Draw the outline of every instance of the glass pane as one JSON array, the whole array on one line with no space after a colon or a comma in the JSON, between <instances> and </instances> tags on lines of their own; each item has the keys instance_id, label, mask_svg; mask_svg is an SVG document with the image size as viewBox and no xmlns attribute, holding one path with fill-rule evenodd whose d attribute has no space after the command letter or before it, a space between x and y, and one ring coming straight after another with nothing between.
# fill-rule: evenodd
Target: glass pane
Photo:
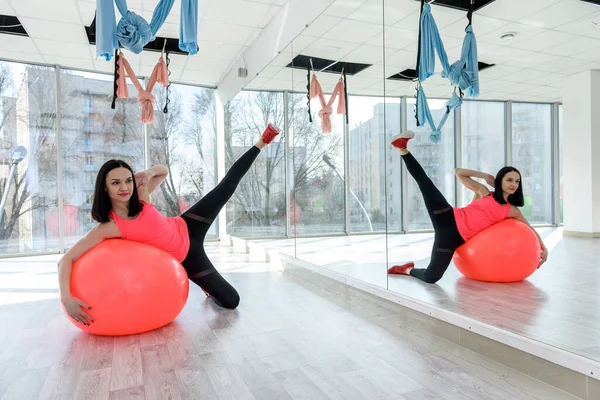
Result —
<instances>
[{"instance_id":1,"label":"glass pane","mask_svg":"<svg viewBox=\"0 0 600 400\"><path fill-rule=\"evenodd\" d=\"M345 202L344 181L345 177L344 158L344 116L337 114L331 116L332 129L330 133L324 134L321 129L321 124L316 110L320 110L321 106L316 98L311 101L311 110L313 114L313 123L309 123L305 94L290 94L290 124L294 126L293 146L294 171L292 180L293 184L292 190L296 217L294 227L296 236L331 233L345 233ZM329 98L330 94L325 94L325 98Z\"/></svg>"},{"instance_id":2,"label":"glass pane","mask_svg":"<svg viewBox=\"0 0 600 400\"><path fill-rule=\"evenodd\" d=\"M177 216L193 205L216 185L217 172L216 163L216 125L215 90L177 84L171 84L169 88L168 114L163 112L166 99L166 91L161 87L153 92L156 97L154 123L147 126L150 137L150 165L166 164L170 174L152 196L152 202L164 216ZM217 238L217 224L213 222L206 238Z\"/></svg>"},{"instance_id":3,"label":"glass pane","mask_svg":"<svg viewBox=\"0 0 600 400\"><path fill-rule=\"evenodd\" d=\"M423 168L429 177L444 196L450 205L455 205L454 192L455 186L454 167L455 163L454 140L454 111L451 111L441 131L441 143L435 144L428 139L431 131L428 126L417 128L414 110L415 99L407 99L408 110L407 128L415 132L417 136L409 142L408 148ZM407 205L408 221L408 230L415 230L432 229L431 221L426 209L421 192L414 179L409 176ZM428 99L428 103L430 108L434 123L439 124L447 109L445 105L446 100Z\"/></svg>"},{"instance_id":4,"label":"glass pane","mask_svg":"<svg viewBox=\"0 0 600 400\"><path fill-rule=\"evenodd\" d=\"M0 197L5 200L0 213L0 254L55 251L59 249L57 172L56 137L56 74L53 68L28 65L0 61Z\"/></svg>"},{"instance_id":5,"label":"glass pane","mask_svg":"<svg viewBox=\"0 0 600 400\"><path fill-rule=\"evenodd\" d=\"M119 159L125 161L136 172L144 169L144 133L140 118L141 108L135 95L138 90L128 81L130 99L116 99L115 110L111 109L113 86L113 76L67 70L61 70L62 152L64 207L65 247L69 248L96 224L91 215L95 182L97 174L103 164L110 159Z\"/></svg>"},{"instance_id":6,"label":"glass pane","mask_svg":"<svg viewBox=\"0 0 600 400\"><path fill-rule=\"evenodd\" d=\"M525 206L520 209L530 223L544 224L552 222L552 189L551 108L551 104L513 103L512 112L512 165L520 171L522 177L523 191L525 199Z\"/></svg>"},{"instance_id":7,"label":"glass pane","mask_svg":"<svg viewBox=\"0 0 600 400\"><path fill-rule=\"evenodd\" d=\"M386 203L387 205L387 230L401 231L401 211L402 207L401 198L401 155L390 146L391 138L401 131L401 107L399 98L393 98L349 96L349 106L353 111L349 116L349 130L350 202L350 232L386 231ZM386 173L390 174L387 190L385 186ZM386 135L380 135L385 130Z\"/></svg>"},{"instance_id":8,"label":"glass pane","mask_svg":"<svg viewBox=\"0 0 600 400\"><path fill-rule=\"evenodd\" d=\"M261 237L286 236L285 172L284 111L283 92L259 92L243 91L224 107L225 129L225 161L227 170L244 153L257 142L268 123L273 123L281 129L282 133L268 146L263 150L250 170L241 181L233 196L227 205L227 233L244 238Z\"/></svg>"},{"instance_id":9,"label":"glass pane","mask_svg":"<svg viewBox=\"0 0 600 400\"><path fill-rule=\"evenodd\" d=\"M499 102L465 101L461 107L462 153L459 167L481 171L495 176L498 170L505 166L505 108L504 103ZM470 203L473 197L473 192L459 183L462 193L461 207ZM481 183L485 185L485 181L477 179Z\"/></svg>"}]
</instances>

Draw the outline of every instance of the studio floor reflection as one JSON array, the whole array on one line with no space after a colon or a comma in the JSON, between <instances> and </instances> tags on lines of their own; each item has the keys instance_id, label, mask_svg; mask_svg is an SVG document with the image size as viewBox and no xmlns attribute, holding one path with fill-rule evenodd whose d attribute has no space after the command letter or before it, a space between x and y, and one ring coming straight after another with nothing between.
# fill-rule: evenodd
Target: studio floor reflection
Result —
<instances>
[{"instance_id":1,"label":"studio floor reflection","mask_svg":"<svg viewBox=\"0 0 600 400\"><path fill-rule=\"evenodd\" d=\"M427 267L433 239L432 233L397 235L379 235L258 241L252 242L291 255L296 255L299 259L390 290L438 307L600 362L600 243L599 239L583 239L563 236L562 228L537 228L550 251L548 262L528 279L522 282L509 284L494 284L475 281L464 278L452 264L442 279L435 285L427 285L413 278L386 274L388 266L413 260L417 267Z\"/></svg>"}]
</instances>

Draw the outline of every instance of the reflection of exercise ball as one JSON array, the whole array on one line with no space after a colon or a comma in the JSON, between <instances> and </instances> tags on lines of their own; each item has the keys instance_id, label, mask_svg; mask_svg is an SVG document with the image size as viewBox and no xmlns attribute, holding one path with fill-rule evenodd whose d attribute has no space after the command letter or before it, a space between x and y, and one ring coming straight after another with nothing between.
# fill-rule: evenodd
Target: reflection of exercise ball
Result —
<instances>
[{"instance_id":1,"label":"reflection of exercise ball","mask_svg":"<svg viewBox=\"0 0 600 400\"><path fill-rule=\"evenodd\" d=\"M80 299L92 308L88 312L95 321L87 326L70 319L80 330L99 335L122 335L135 334L153 330L168 324L178 316L187 301L189 286L187 274L179 262L169 254L161 250L145 244L121 239L111 239L105 241L86 253L73 264L71 280L71 291L73 296Z\"/></svg>"},{"instance_id":2,"label":"reflection of exercise ball","mask_svg":"<svg viewBox=\"0 0 600 400\"><path fill-rule=\"evenodd\" d=\"M177 203L180 213L184 213L186 211L190 208L190 206L188 202L184 200L178 200Z\"/></svg>"},{"instance_id":3,"label":"reflection of exercise ball","mask_svg":"<svg viewBox=\"0 0 600 400\"><path fill-rule=\"evenodd\" d=\"M64 205L63 209L64 231L66 236L70 236L76 234L79 226L78 222L77 217L79 210L78 206L70 205ZM49 213L46 219L46 224L49 231L55 236L59 236L59 213L57 208Z\"/></svg>"},{"instance_id":4,"label":"reflection of exercise ball","mask_svg":"<svg viewBox=\"0 0 600 400\"><path fill-rule=\"evenodd\" d=\"M301 211L300 206L297 205L293 199L290 199L290 224L294 225L300 222L301 216Z\"/></svg>"},{"instance_id":5,"label":"reflection of exercise ball","mask_svg":"<svg viewBox=\"0 0 600 400\"><path fill-rule=\"evenodd\" d=\"M513 218L508 218L479 233L470 239L456 250L453 260L457 268L464 276L476 280L492 282L515 282L524 280L536 271L541 257L541 248L536 235L527 225Z\"/></svg>"}]
</instances>

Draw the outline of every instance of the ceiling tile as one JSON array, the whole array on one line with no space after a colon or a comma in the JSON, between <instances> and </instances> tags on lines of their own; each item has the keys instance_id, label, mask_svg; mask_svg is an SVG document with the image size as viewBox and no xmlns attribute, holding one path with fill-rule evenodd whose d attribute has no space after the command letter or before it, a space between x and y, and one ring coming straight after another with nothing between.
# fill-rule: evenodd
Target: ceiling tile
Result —
<instances>
[{"instance_id":1,"label":"ceiling tile","mask_svg":"<svg viewBox=\"0 0 600 400\"><path fill-rule=\"evenodd\" d=\"M553 4L552 4L531 15L527 16L519 21L521 23L543 28L551 29L581 18L592 13L598 12L598 7L592 4L581 1L563 0Z\"/></svg>"},{"instance_id":2,"label":"ceiling tile","mask_svg":"<svg viewBox=\"0 0 600 400\"><path fill-rule=\"evenodd\" d=\"M206 64L207 59L211 58L231 60L237 59L243 47L236 45L220 43L205 41L199 41L198 44L199 49L198 54L190 57L190 62L195 59L202 58L202 62Z\"/></svg>"},{"instance_id":3,"label":"ceiling tile","mask_svg":"<svg viewBox=\"0 0 600 400\"><path fill-rule=\"evenodd\" d=\"M57 41L42 39L34 39L35 42L43 55L59 56L77 58L89 59L91 56L89 44L80 44Z\"/></svg>"},{"instance_id":4,"label":"ceiling tile","mask_svg":"<svg viewBox=\"0 0 600 400\"><path fill-rule=\"evenodd\" d=\"M537 35L522 39L518 37L513 41L507 44L511 47L533 51L541 51L564 43L568 43L577 40L577 36L561 32L551 30L547 30Z\"/></svg>"},{"instance_id":5,"label":"ceiling tile","mask_svg":"<svg viewBox=\"0 0 600 400\"><path fill-rule=\"evenodd\" d=\"M0 58L4 51L9 51L13 52L17 50L22 53L30 53L39 54L38 49L31 38L20 36L4 34L0 34Z\"/></svg>"},{"instance_id":6,"label":"ceiling tile","mask_svg":"<svg viewBox=\"0 0 600 400\"><path fill-rule=\"evenodd\" d=\"M531 37L542 33L546 31L545 29L517 23L510 23L484 35L477 36L478 43L483 42L503 46L509 45L514 42L510 40L501 39L501 35L505 33L512 32L517 34L515 41L517 40L521 41Z\"/></svg>"},{"instance_id":7,"label":"ceiling tile","mask_svg":"<svg viewBox=\"0 0 600 400\"><path fill-rule=\"evenodd\" d=\"M475 34L476 38L486 34L509 24L509 21L489 17L477 14L473 15L473 31ZM457 38L463 38L465 35L466 22L464 20L460 20L440 30L440 35L443 37L451 36Z\"/></svg>"},{"instance_id":8,"label":"ceiling tile","mask_svg":"<svg viewBox=\"0 0 600 400\"><path fill-rule=\"evenodd\" d=\"M244 88L247 89L253 89L257 90L262 88L263 85L269 82L269 79L260 77L256 77Z\"/></svg>"},{"instance_id":9,"label":"ceiling tile","mask_svg":"<svg viewBox=\"0 0 600 400\"><path fill-rule=\"evenodd\" d=\"M598 12L589 14L579 19L559 26L554 29L556 30L568 33L576 34L582 36L586 36L595 38L600 39L600 11Z\"/></svg>"},{"instance_id":10,"label":"ceiling tile","mask_svg":"<svg viewBox=\"0 0 600 400\"><path fill-rule=\"evenodd\" d=\"M354 43L364 43L379 34L382 34L383 30L382 26L346 19L343 20L324 35L327 39L334 40L341 40Z\"/></svg>"},{"instance_id":11,"label":"ceiling tile","mask_svg":"<svg viewBox=\"0 0 600 400\"><path fill-rule=\"evenodd\" d=\"M415 52L403 50L399 50L386 58L386 66L392 66L404 69L405 68L412 68L416 65L416 61L417 53ZM440 62L436 60L436 71L441 71Z\"/></svg>"},{"instance_id":12,"label":"ceiling tile","mask_svg":"<svg viewBox=\"0 0 600 400\"><path fill-rule=\"evenodd\" d=\"M4 60L12 60L18 62L44 63L43 57L38 53L25 53L10 51L2 50L0 54L0 58ZM1 45L0 48L1 50Z\"/></svg>"},{"instance_id":13,"label":"ceiling tile","mask_svg":"<svg viewBox=\"0 0 600 400\"><path fill-rule=\"evenodd\" d=\"M388 0L384 0L384 24L386 27L391 26L396 24L403 19L415 13L420 11L420 3L415 1L405 2L407 1ZM371 0L374 1L379 2L382 0Z\"/></svg>"},{"instance_id":14,"label":"ceiling tile","mask_svg":"<svg viewBox=\"0 0 600 400\"><path fill-rule=\"evenodd\" d=\"M51 1L47 0L29 0L25 1L19 0L10 0L10 3L19 18L25 17L49 20L50 21L55 21L71 23L80 23L79 15L77 9L75 0L60 0L60 7L56 6L56 0Z\"/></svg>"},{"instance_id":15,"label":"ceiling tile","mask_svg":"<svg viewBox=\"0 0 600 400\"><path fill-rule=\"evenodd\" d=\"M290 51L294 54L302 54L306 49L309 46L316 40L316 38L308 36L300 35L291 43Z\"/></svg>"},{"instance_id":16,"label":"ceiling tile","mask_svg":"<svg viewBox=\"0 0 600 400\"><path fill-rule=\"evenodd\" d=\"M376 64L369 67L368 67L356 75L356 76L360 77L377 78L383 78L384 76L384 70L383 65L380 65Z\"/></svg>"},{"instance_id":17,"label":"ceiling tile","mask_svg":"<svg viewBox=\"0 0 600 400\"><path fill-rule=\"evenodd\" d=\"M46 63L53 65L59 65L64 68L68 68L92 71L95 69L94 64L91 58L86 59L80 58L76 58L64 57L58 56L44 55L44 59Z\"/></svg>"},{"instance_id":18,"label":"ceiling tile","mask_svg":"<svg viewBox=\"0 0 600 400\"><path fill-rule=\"evenodd\" d=\"M592 63L590 62L573 58L565 57L559 59L552 63L542 64L535 67L535 69L542 71L559 73L566 74L573 74L589 69Z\"/></svg>"},{"instance_id":19,"label":"ceiling tile","mask_svg":"<svg viewBox=\"0 0 600 400\"><path fill-rule=\"evenodd\" d=\"M347 16L346 18L378 25L383 25L384 21L384 11L383 2L380 0L367 0L358 8ZM396 21L401 18L400 16Z\"/></svg>"},{"instance_id":20,"label":"ceiling tile","mask_svg":"<svg viewBox=\"0 0 600 400\"><path fill-rule=\"evenodd\" d=\"M200 25L198 31L198 38L201 40L212 41L231 44L240 45L240 46L245 44L249 36L252 35L257 28L253 28L244 26L228 24L211 21L203 21Z\"/></svg>"},{"instance_id":21,"label":"ceiling tile","mask_svg":"<svg viewBox=\"0 0 600 400\"><path fill-rule=\"evenodd\" d=\"M257 3L241 0L218 0L220 1L208 2L204 18L208 20L252 27L259 27L264 17L269 11L271 6L267 4Z\"/></svg>"},{"instance_id":22,"label":"ceiling tile","mask_svg":"<svg viewBox=\"0 0 600 400\"><path fill-rule=\"evenodd\" d=\"M51 40L66 42L70 42L89 45L89 42L86 35L84 27L80 24L73 24L62 22L49 21L41 19L22 18L21 21L29 36L33 38L41 38Z\"/></svg>"},{"instance_id":23,"label":"ceiling tile","mask_svg":"<svg viewBox=\"0 0 600 400\"><path fill-rule=\"evenodd\" d=\"M325 10L324 14L332 16L342 17L342 18L347 16L356 10L366 0L337 0L332 4Z\"/></svg>"},{"instance_id":24,"label":"ceiling tile","mask_svg":"<svg viewBox=\"0 0 600 400\"><path fill-rule=\"evenodd\" d=\"M540 64L551 63L561 58L559 56L551 55L538 52L531 52L526 55L506 62L504 64L515 67L524 68L532 68Z\"/></svg>"},{"instance_id":25,"label":"ceiling tile","mask_svg":"<svg viewBox=\"0 0 600 400\"><path fill-rule=\"evenodd\" d=\"M597 54L600 53L600 39L596 39L585 37L580 37L572 36L572 40L544 49L542 52L560 56L578 56L585 53L593 53Z\"/></svg>"},{"instance_id":26,"label":"ceiling tile","mask_svg":"<svg viewBox=\"0 0 600 400\"><path fill-rule=\"evenodd\" d=\"M479 56L480 61L484 61L488 63L501 64L508 63L508 61L529 55L532 52L524 50L516 49L506 47L501 47L494 51L486 53Z\"/></svg>"},{"instance_id":27,"label":"ceiling tile","mask_svg":"<svg viewBox=\"0 0 600 400\"><path fill-rule=\"evenodd\" d=\"M305 53L306 55L323 58L334 59L340 59L352 51L359 46L359 44L320 38L306 48Z\"/></svg>"},{"instance_id":28,"label":"ceiling tile","mask_svg":"<svg viewBox=\"0 0 600 400\"><path fill-rule=\"evenodd\" d=\"M322 14L309 25L302 33L304 35L316 37L320 37L330 30L340 22L343 18Z\"/></svg>"},{"instance_id":29,"label":"ceiling tile","mask_svg":"<svg viewBox=\"0 0 600 400\"><path fill-rule=\"evenodd\" d=\"M266 67L258 74L259 77L264 78L271 78L273 77L281 71L282 67L272 66L270 65Z\"/></svg>"},{"instance_id":30,"label":"ceiling tile","mask_svg":"<svg viewBox=\"0 0 600 400\"><path fill-rule=\"evenodd\" d=\"M77 1L77 7L79 10L80 20L85 26L89 26L92 22L94 18L96 9L96 1L91 2L87 1ZM115 15L119 15L118 13Z\"/></svg>"},{"instance_id":31,"label":"ceiling tile","mask_svg":"<svg viewBox=\"0 0 600 400\"><path fill-rule=\"evenodd\" d=\"M525 1L521 0L498 0L489 4L476 12L480 14L501 19L516 21L525 18L558 2L560 0L529 0Z\"/></svg>"},{"instance_id":32,"label":"ceiling tile","mask_svg":"<svg viewBox=\"0 0 600 400\"><path fill-rule=\"evenodd\" d=\"M379 63L383 61L383 48L381 47L365 45L361 45L353 51L344 57L344 61L351 62L371 64Z\"/></svg>"},{"instance_id":33,"label":"ceiling tile","mask_svg":"<svg viewBox=\"0 0 600 400\"><path fill-rule=\"evenodd\" d=\"M7 15L15 15L15 13L13 9L10 5L7 0L0 0L0 14Z\"/></svg>"},{"instance_id":34,"label":"ceiling tile","mask_svg":"<svg viewBox=\"0 0 600 400\"><path fill-rule=\"evenodd\" d=\"M565 75L557 73L545 73L541 72L538 76L533 78L528 81L532 84L543 85L549 85L560 84L566 77Z\"/></svg>"}]
</instances>

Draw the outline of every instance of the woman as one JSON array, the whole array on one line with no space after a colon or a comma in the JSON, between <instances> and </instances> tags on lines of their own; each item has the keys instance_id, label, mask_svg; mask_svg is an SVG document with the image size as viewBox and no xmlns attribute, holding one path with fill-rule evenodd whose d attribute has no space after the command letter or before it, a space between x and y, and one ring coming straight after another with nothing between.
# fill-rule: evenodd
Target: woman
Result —
<instances>
[{"instance_id":1,"label":"woman","mask_svg":"<svg viewBox=\"0 0 600 400\"><path fill-rule=\"evenodd\" d=\"M61 299L67 313L78 322L87 325L94 320L82 308L90 311L90 307L79 299L72 297L70 291L70 279L73 262L105 239L120 238L145 243L161 249L169 253L183 265L190 280L199 286L220 306L231 309L237 308L239 301L239 294L217 271L208 258L204 249L204 239L212 223L222 208L233 194L242 178L247 172L262 149L271 142L280 132L270 123L259 141L233 164L221 182L211 191L182 215L177 217L169 218L162 216L150 202L150 195L166 178L168 171L165 166L157 165L146 171L134 175L129 165L119 160L110 160L103 165L97 176L91 216L99 223L70 249L59 262L58 270Z\"/></svg>"},{"instance_id":2,"label":"woman","mask_svg":"<svg viewBox=\"0 0 600 400\"><path fill-rule=\"evenodd\" d=\"M504 167L497 173L496 177L476 171L457 168L455 173L460 181L475 193L473 201L465 208L453 208L431 181L417 161L407 149L407 142L414 137L414 132L408 131L393 138L391 145L399 149L408 171L416 181L422 193L426 207L434 228L434 242L429 265L426 269L415 269L412 262L390 268L387 273L410 275L428 283L434 283L441 279L452 259L455 250L473 236L505 218L515 218L531 227L518 208L524 205L520 172L512 167ZM540 266L547 260L548 252L539 234L532 228L538 238L541 248ZM494 192L490 192L484 185L472 179L473 177L482 179L495 188Z\"/></svg>"}]
</instances>

